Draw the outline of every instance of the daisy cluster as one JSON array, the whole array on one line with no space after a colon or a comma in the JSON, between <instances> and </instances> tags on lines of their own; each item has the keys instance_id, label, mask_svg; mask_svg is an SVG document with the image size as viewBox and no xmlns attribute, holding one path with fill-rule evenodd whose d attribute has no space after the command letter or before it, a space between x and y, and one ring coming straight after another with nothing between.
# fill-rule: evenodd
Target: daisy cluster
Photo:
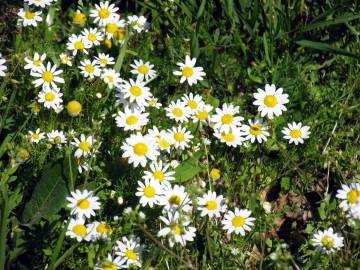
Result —
<instances>
[{"instance_id":1,"label":"daisy cluster","mask_svg":"<svg viewBox=\"0 0 360 270\"><path fill-rule=\"evenodd\" d=\"M113 230L109 223L102 221L98 221L86 222L92 217L96 216L96 211L99 210L101 205L98 197L93 194L93 192L85 190L81 191L76 189L67 199L68 203L67 207L71 209L71 214L72 218L68 221L66 235L77 240L78 242L85 241L95 241L100 240L109 242ZM140 244L139 238L132 239L125 236L120 239L122 240L117 240L112 253L108 253L106 261L98 263L95 269L114 269L136 267L141 267L141 250L144 248ZM112 255L113 252L115 256Z\"/></svg>"}]
</instances>

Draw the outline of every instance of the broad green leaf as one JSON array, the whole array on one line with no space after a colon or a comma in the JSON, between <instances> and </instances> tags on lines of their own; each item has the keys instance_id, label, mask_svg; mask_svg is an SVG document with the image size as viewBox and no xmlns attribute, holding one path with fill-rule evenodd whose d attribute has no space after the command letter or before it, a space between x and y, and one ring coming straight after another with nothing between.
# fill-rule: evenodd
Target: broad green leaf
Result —
<instances>
[{"instance_id":1,"label":"broad green leaf","mask_svg":"<svg viewBox=\"0 0 360 270\"><path fill-rule=\"evenodd\" d=\"M26 205L24 211L22 215L22 221L29 225L34 223L41 218L49 219L60 210L63 206L65 202L68 191L66 187L66 183L62 175L62 167L60 164L50 165L45 166L45 167L41 178L37 184L33 192L32 196L30 200Z\"/></svg>"},{"instance_id":2,"label":"broad green leaf","mask_svg":"<svg viewBox=\"0 0 360 270\"><path fill-rule=\"evenodd\" d=\"M325 43L317 42L306 40L303 40L295 42L300 46L314 49L324 51L331 52L331 53L343 55L356 58L359 58L359 56L353 53L343 49L337 48Z\"/></svg>"},{"instance_id":3,"label":"broad green leaf","mask_svg":"<svg viewBox=\"0 0 360 270\"><path fill-rule=\"evenodd\" d=\"M205 6L207 1L206 0L202 0L201 4L200 5L199 9L196 16L196 19L199 19L202 15L204 11Z\"/></svg>"},{"instance_id":4,"label":"broad green leaf","mask_svg":"<svg viewBox=\"0 0 360 270\"><path fill-rule=\"evenodd\" d=\"M192 178L196 175L202 170L200 166L198 161L202 154L202 151L197 151L194 155L186 160L177 167L175 171L175 177L177 182L184 182Z\"/></svg>"}]
</instances>

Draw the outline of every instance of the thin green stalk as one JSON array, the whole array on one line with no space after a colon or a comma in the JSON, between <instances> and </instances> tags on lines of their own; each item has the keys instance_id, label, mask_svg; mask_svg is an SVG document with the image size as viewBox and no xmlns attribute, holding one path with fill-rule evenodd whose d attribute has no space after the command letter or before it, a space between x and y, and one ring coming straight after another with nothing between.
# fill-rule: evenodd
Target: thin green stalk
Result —
<instances>
[{"instance_id":1,"label":"thin green stalk","mask_svg":"<svg viewBox=\"0 0 360 270\"><path fill-rule=\"evenodd\" d=\"M125 33L125 38L124 42L121 47L120 50L118 57L114 66L114 70L118 72L120 72L122 65L126 52L127 43L129 39L129 32L127 27Z\"/></svg>"},{"instance_id":2,"label":"thin green stalk","mask_svg":"<svg viewBox=\"0 0 360 270\"><path fill-rule=\"evenodd\" d=\"M66 251L65 252L56 262L53 269L56 269L68 256L72 254L75 249L75 248L79 246L79 243L77 243L73 245Z\"/></svg>"},{"instance_id":3,"label":"thin green stalk","mask_svg":"<svg viewBox=\"0 0 360 270\"><path fill-rule=\"evenodd\" d=\"M49 270L54 270L55 268L55 264L57 261L58 256L62 247L65 236L65 232L66 233L69 221L67 221L57 241L57 243L54 251L52 255L48 269Z\"/></svg>"},{"instance_id":4,"label":"thin green stalk","mask_svg":"<svg viewBox=\"0 0 360 270\"><path fill-rule=\"evenodd\" d=\"M2 190L1 188L2 200L3 200L2 205L1 217L0 238L0 270L4 270L5 269L6 257L6 245L7 227L9 211L7 188L6 184L3 183Z\"/></svg>"}]
</instances>

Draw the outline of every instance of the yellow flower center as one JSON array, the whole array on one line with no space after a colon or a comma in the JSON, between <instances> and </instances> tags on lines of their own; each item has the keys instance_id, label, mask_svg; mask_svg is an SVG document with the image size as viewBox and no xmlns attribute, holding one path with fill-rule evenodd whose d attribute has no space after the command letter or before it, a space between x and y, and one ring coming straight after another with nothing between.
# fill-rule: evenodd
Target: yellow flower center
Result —
<instances>
[{"instance_id":1,"label":"yellow flower center","mask_svg":"<svg viewBox=\"0 0 360 270\"><path fill-rule=\"evenodd\" d=\"M235 141L235 137L236 138L234 134L232 133L224 133L223 132L222 137L226 142L231 142Z\"/></svg>"},{"instance_id":2,"label":"yellow flower center","mask_svg":"<svg viewBox=\"0 0 360 270\"><path fill-rule=\"evenodd\" d=\"M232 225L235 227L243 227L244 223L245 225L246 219L244 217L240 216L235 216L232 220Z\"/></svg>"},{"instance_id":3,"label":"yellow flower center","mask_svg":"<svg viewBox=\"0 0 360 270\"><path fill-rule=\"evenodd\" d=\"M118 28L116 24L114 23L108 23L106 26L106 30L105 28L106 32L107 32L111 34L113 34Z\"/></svg>"},{"instance_id":4,"label":"yellow flower center","mask_svg":"<svg viewBox=\"0 0 360 270\"><path fill-rule=\"evenodd\" d=\"M215 180L219 178L220 178L220 170L215 168L213 168L210 172L210 177L214 179Z\"/></svg>"},{"instance_id":5,"label":"yellow flower center","mask_svg":"<svg viewBox=\"0 0 360 270\"><path fill-rule=\"evenodd\" d=\"M182 133L178 132L174 134L174 138L177 142L181 142L185 141L185 137L184 133Z\"/></svg>"},{"instance_id":6,"label":"yellow flower center","mask_svg":"<svg viewBox=\"0 0 360 270\"><path fill-rule=\"evenodd\" d=\"M81 50L85 48L85 46L83 42L81 41L76 41L74 44L75 49L77 50Z\"/></svg>"},{"instance_id":7,"label":"yellow flower center","mask_svg":"<svg viewBox=\"0 0 360 270\"><path fill-rule=\"evenodd\" d=\"M196 109L198 106L197 102L194 100L189 100L187 103L188 106L192 109Z\"/></svg>"},{"instance_id":8,"label":"yellow flower center","mask_svg":"<svg viewBox=\"0 0 360 270\"><path fill-rule=\"evenodd\" d=\"M92 41L93 42L97 40L97 38L96 34L92 33L89 33L88 36L88 40Z\"/></svg>"},{"instance_id":9,"label":"yellow flower center","mask_svg":"<svg viewBox=\"0 0 360 270\"><path fill-rule=\"evenodd\" d=\"M135 96L137 96L137 97L142 95L142 91L141 88L135 85L130 88L130 93Z\"/></svg>"},{"instance_id":10,"label":"yellow flower center","mask_svg":"<svg viewBox=\"0 0 360 270\"><path fill-rule=\"evenodd\" d=\"M164 179L165 177L164 173L161 171L156 171L153 173L153 177L161 183Z\"/></svg>"},{"instance_id":11,"label":"yellow flower center","mask_svg":"<svg viewBox=\"0 0 360 270\"><path fill-rule=\"evenodd\" d=\"M125 253L125 255L128 259L132 260L136 260L138 257L137 253L135 252L133 252L135 251L131 249L127 249Z\"/></svg>"},{"instance_id":12,"label":"yellow flower center","mask_svg":"<svg viewBox=\"0 0 360 270\"><path fill-rule=\"evenodd\" d=\"M146 144L141 142L139 143L138 143L133 146L133 150L136 155L141 156L145 156L148 152L148 148Z\"/></svg>"},{"instance_id":13,"label":"yellow flower center","mask_svg":"<svg viewBox=\"0 0 360 270\"><path fill-rule=\"evenodd\" d=\"M211 211L216 210L218 208L218 204L217 202L213 200L209 200L208 202L207 200L206 207L207 209Z\"/></svg>"},{"instance_id":14,"label":"yellow flower center","mask_svg":"<svg viewBox=\"0 0 360 270\"><path fill-rule=\"evenodd\" d=\"M35 139L39 139L40 137L40 135L36 133L34 133L32 137Z\"/></svg>"},{"instance_id":15,"label":"yellow flower center","mask_svg":"<svg viewBox=\"0 0 360 270\"><path fill-rule=\"evenodd\" d=\"M105 19L109 17L110 15L110 11L108 9L104 8L103 8L99 10L98 14L101 19Z\"/></svg>"},{"instance_id":16,"label":"yellow flower center","mask_svg":"<svg viewBox=\"0 0 360 270\"><path fill-rule=\"evenodd\" d=\"M113 83L114 79L113 76L109 75L108 74L107 78L110 83Z\"/></svg>"},{"instance_id":17,"label":"yellow flower center","mask_svg":"<svg viewBox=\"0 0 360 270\"><path fill-rule=\"evenodd\" d=\"M81 198L83 199L79 199L77 202L77 207L82 208L80 209L85 209L89 208L90 204L90 201L85 198Z\"/></svg>"},{"instance_id":18,"label":"yellow flower center","mask_svg":"<svg viewBox=\"0 0 360 270\"><path fill-rule=\"evenodd\" d=\"M117 266L115 264L111 263L106 263L108 264L103 264L102 269L103 270L117 270Z\"/></svg>"},{"instance_id":19,"label":"yellow flower center","mask_svg":"<svg viewBox=\"0 0 360 270\"><path fill-rule=\"evenodd\" d=\"M54 139L54 141L56 144L60 144L62 140L60 136L56 136Z\"/></svg>"},{"instance_id":20,"label":"yellow flower center","mask_svg":"<svg viewBox=\"0 0 360 270\"><path fill-rule=\"evenodd\" d=\"M354 204L358 203L358 202L360 198L360 190L357 190L354 189L350 190L347 194L347 198L349 202L349 203Z\"/></svg>"},{"instance_id":21,"label":"yellow flower center","mask_svg":"<svg viewBox=\"0 0 360 270\"><path fill-rule=\"evenodd\" d=\"M203 121L207 119L208 117L208 112L204 110L205 111L198 111L196 115L197 118L201 121Z\"/></svg>"},{"instance_id":22,"label":"yellow flower center","mask_svg":"<svg viewBox=\"0 0 360 270\"><path fill-rule=\"evenodd\" d=\"M70 101L67 106L68 113L74 116L78 115L81 112L82 108L81 104L78 101L74 100L72 101Z\"/></svg>"},{"instance_id":23,"label":"yellow flower center","mask_svg":"<svg viewBox=\"0 0 360 270\"><path fill-rule=\"evenodd\" d=\"M169 148L170 147L170 143L166 140L164 139L160 139L158 143L160 147L160 148L165 149Z\"/></svg>"},{"instance_id":24,"label":"yellow flower center","mask_svg":"<svg viewBox=\"0 0 360 270\"><path fill-rule=\"evenodd\" d=\"M90 152L91 147L92 147L91 143L90 143L87 141L82 141L81 143L80 141L79 147L82 151L86 152Z\"/></svg>"},{"instance_id":25,"label":"yellow flower center","mask_svg":"<svg viewBox=\"0 0 360 270\"><path fill-rule=\"evenodd\" d=\"M180 235L184 232L183 231L180 226L179 226L175 223L173 223L168 226L172 229L173 233L175 233L176 235Z\"/></svg>"},{"instance_id":26,"label":"yellow flower center","mask_svg":"<svg viewBox=\"0 0 360 270\"><path fill-rule=\"evenodd\" d=\"M102 58L98 61L100 61L100 63L106 65L108 62L107 58Z\"/></svg>"},{"instance_id":27,"label":"yellow flower center","mask_svg":"<svg viewBox=\"0 0 360 270\"><path fill-rule=\"evenodd\" d=\"M146 188L145 186L143 193L144 191L144 195L148 198L152 198L156 193L156 190L152 187L151 186L147 186Z\"/></svg>"},{"instance_id":28,"label":"yellow flower center","mask_svg":"<svg viewBox=\"0 0 360 270\"><path fill-rule=\"evenodd\" d=\"M78 12L77 11L74 15L73 19L73 23L76 24L82 25L86 22L86 18L85 14Z\"/></svg>"},{"instance_id":29,"label":"yellow flower center","mask_svg":"<svg viewBox=\"0 0 360 270\"><path fill-rule=\"evenodd\" d=\"M137 68L137 69L139 73L146 74L149 72L150 68L146 65L142 65Z\"/></svg>"},{"instance_id":30,"label":"yellow flower center","mask_svg":"<svg viewBox=\"0 0 360 270\"><path fill-rule=\"evenodd\" d=\"M272 95L267 95L264 99L264 104L268 107L272 108L276 106L278 103L276 96Z\"/></svg>"},{"instance_id":31,"label":"yellow flower center","mask_svg":"<svg viewBox=\"0 0 360 270\"><path fill-rule=\"evenodd\" d=\"M96 231L99 233L104 234L108 234L111 232L111 228L110 225L109 225L105 223L101 223L97 226Z\"/></svg>"},{"instance_id":32,"label":"yellow flower center","mask_svg":"<svg viewBox=\"0 0 360 270\"><path fill-rule=\"evenodd\" d=\"M133 115L132 115L128 117L127 116L126 123L129 125L133 125L137 124L138 120L138 117Z\"/></svg>"},{"instance_id":33,"label":"yellow flower center","mask_svg":"<svg viewBox=\"0 0 360 270\"><path fill-rule=\"evenodd\" d=\"M54 77L53 73L50 71L45 71L44 73L43 71L42 78L45 82L49 83L53 81Z\"/></svg>"},{"instance_id":34,"label":"yellow flower center","mask_svg":"<svg viewBox=\"0 0 360 270\"><path fill-rule=\"evenodd\" d=\"M49 92L45 94L45 100L48 102L53 102L56 98L55 94L51 92Z\"/></svg>"},{"instance_id":35,"label":"yellow flower center","mask_svg":"<svg viewBox=\"0 0 360 270\"><path fill-rule=\"evenodd\" d=\"M231 124L233 121L233 117L234 119L233 115L229 114L224 114L221 119L222 123L225 124Z\"/></svg>"},{"instance_id":36,"label":"yellow flower center","mask_svg":"<svg viewBox=\"0 0 360 270\"><path fill-rule=\"evenodd\" d=\"M180 205L181 201L181 198L177 195L172 195L168 200L170 204L175 205Z\"/></svg>"},{"instance_id":37,"label":"yellow flower center","mask_svg":"<svg viewBox=\"0 0 360 270\"><path fill-rule=\"evenodd\" d=\"M91 64L87 64L85 67L85 71L88 73L93 73L95 69L93 65Z\"/></svg>"},{"instance_id":38,"label":"yellow flower center","mask_svg":"<svg viewBox=\"0 0 360 270\"><path fill-rule=\"evenodd\" d=\"M125 30L121 28L119 28L114 32L113 37L117 40L124 40L125 38Z\"/></svg>"},{"instance_id":39,"label":"yellow flower center","mask_svg":"<svg viewBox=\"0 0 360 270\"><path fill-rule=\"evenodd\" d=\"M36 14L32 12L28 11L25 11L25 13L24 17L29 20L32 20L35 16Z\"/></svg>"},{"instance_id":40,"label":"yellow flower center","mask_svg":"<svg viewBox=\"0 0 360 270\"><path fill-rule=\"evenodd\" d=\"M173 115L179 118L183 116L183 110L180 108L174 108L172 111Z\"/></svg>"},{"instance_id":41,"label":"yellow flower center","mask_svg":"<svg viewBox=\"0 0 360 270\"><path fill-rule=\"evenodd\" d=\"M183 68L182 71L182 75L187 78L191 77L192 76L194 72L193 73L193 68L187 66Z\"/></svg>"},{"instance_id":42,"label":"yellow flower center","mask_svg":"<svg viewBox=\"0 0 360 270\"><path fill-rule=\"evenodd\" d=\"M261 134L262 132L262 126L259 124L254 124L256 125L252 125L250 128L250 131L249 131L251 135L257 136Z\"/></svg>"},{"instance_id":43,"label":"yellow flower center","mask_svg":"<svg viewBox=\"0 0 360 270\"><path fill-rule=\"evenodd\" d=\"M291 129L290 136L293 138L298 138L302 136L302 132L300 130L296 129L292 130Z\"/></svg>"},{"instance_id":44,"label":"yellow flower center","mask_svg":"<svg viewBox=\"0 0 360 270\"><path fill-rule=\"evenodd\" d=\"M335 244L335 242L334 238L328 235L326 235L321 239L321 243L328 248L333 248Z\"/></svg>"},{"instance_id":45,"label":"yellow flower center","mask_svg":"<svg viewBox=\"0 0 360 270\"><path fill-rule=\"evenodd\" d=\"M87 229L85 225L81 224L76 224L78 225L73 226L72 231L77 235L81 237L85 237L87 234Z\"/></svg>"},{"instance_id":46,"label":"yellow flower center","mask_svg":"<svg viewBox=\"0 0 360 270\"><path fill-rule=\"evenodd\" d=\"M42 62L40 61L42 60L34 60L33 62L34 66L38 66L36 67L40 66Z\"/></svg>"}]
</instances>

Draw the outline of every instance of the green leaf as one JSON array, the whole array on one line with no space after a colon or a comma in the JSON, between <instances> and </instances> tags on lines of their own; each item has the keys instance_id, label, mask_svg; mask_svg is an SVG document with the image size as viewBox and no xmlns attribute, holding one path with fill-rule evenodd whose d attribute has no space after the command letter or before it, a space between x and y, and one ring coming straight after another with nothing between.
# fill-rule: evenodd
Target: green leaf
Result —
<instances>
[{"instance_id":1,"label":"green leaf","mask_svg":"<svg viewBox=\"0 0 360 270\"><path fill-rule=\"evenodd\" d=\"M314 49L324 51L330 52L331 53L343 55L356 58L357 58L358 60L359 56L353 53L343 49L337 48L325 43L317 42L306 40L301 40L296 42L300 46Z\"/></svg>"},{"instance_id":2,"label":"green leaf","mask_svg":"<svg viewBox=\"0 0 360 270\"><path fill-rule=\"evenodd\" d=\"M282 177L281 182L281 189L285 191L288 191L290 188L291 183L290 182L290 178L288 177Z\"/></svg>"},{"instance_id":3,"label":"green leaf","mask_svg":"<svg viewBox=\"0 0 360 270\"><path fill-rule=\"evenodd\" d=\"M200 166L198 161L202 154L202 151L197 151L194 155L186 160L177 167L175 171L175 178L177 182L184 182L192 178L196 175L202 170Z\"/></svg>"},{"instance_id":4,"label":"green leaf","mask_svg":"<svg viewBox=\"0 0 360 270\"><path fill-rule=\"evenodd\" d=\"M202 0L201 4L200 5L199 9L196 16L196 19L199 19L202 15L204 11L205 6L207 1L206 0Z\"/></svg>"},{"instance_id":5,"label":"green leaf","mask_svg":"<svg viewBox=\"0 0 360 270\"><path fill-rule=\"evenodd\" d=\"M49 219L60 210L63 206L65 202L68 191L66 187L66 183L62 175L62 167L60 164L50 165L45 166L42 176L40 180L37 184L33 192L32 196L30 200L26 205L24 211L22 215L22 221L30 225L36 222L41 218Z\"/></svg>"},{"instance_id":6,"label":"green leaf","mask_svg":"<svg viewBox=\"0 0 360 270\"><path fill-rule=\"evenodd\" d=\"M325 202L323 202L319 205L321 206L317 208L317 210L321 219L323 220L326 219L325 206Z\"/></svg>"}]
</instances>

